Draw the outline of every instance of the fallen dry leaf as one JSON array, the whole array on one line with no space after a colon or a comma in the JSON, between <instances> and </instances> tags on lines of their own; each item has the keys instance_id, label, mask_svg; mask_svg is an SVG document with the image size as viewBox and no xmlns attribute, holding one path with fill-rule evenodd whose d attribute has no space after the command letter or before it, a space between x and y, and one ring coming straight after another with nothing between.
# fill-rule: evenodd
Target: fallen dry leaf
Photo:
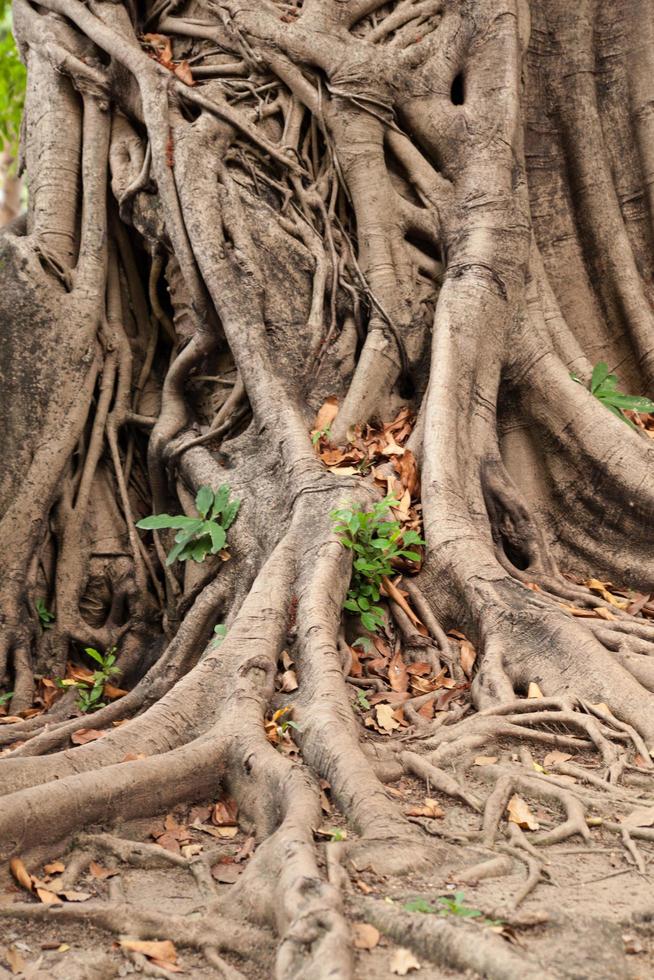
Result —
<instances>
[{"instance_id":1,"label":"fallen dry leaf","mask_svg":"<svg viewBox=\"0 0 654 980\"><path fill-rule=\"evenodd\" d=\"M329 396L325 401L317 413L314 424L314 431L318 431L323 430L331 426L338 413L338 399L333 396Z\"/></svg>"},{"instance_id":2,"label":"fallen dry leaf","mask_svg":"<svg viewBox=\"0 0 654 980\"><path fill-rule=\"evenodd\" d=\"M530 682L528 687L527 698L530 699L543 698L543 694L539 686L536 682Z\"/></svg>"},{"instance_id":3,"label":"fallen dry leaf","mask_svg":"<svg viewBox=\"0 0 654 980\"><path fill-rule=\"evenodd\" d=\"M229 884L234 884L244 869L243 866L232 863L222 863L220 862L211 868L212 877L220 883Z\"/></svg>"},{"instance_id":4,"label":"fallen dry leaf","mask_svg":"<svg viewBox=\"0 0 654 980\"><path fill-rule=\"evenodd\" d=\"M390 704L383 703L377 705L375 709L377 723L381 729L389 733L400 728L400 725L394 715L394 710Z\"/></svg>"},{"instance_id":5,"label":"fallen dry leaf","mask_svg":"<svg viewBox=\"0 0 654 980\"><path fill-rule=\"evenodd\" d=\"M622 825L625 829L644 827L650 827L654 825L654 807L642 807L634 810L626 816L619 818Z\"/></svg>"},{"instance_id":6,"label":"fallen dry leaf","mask_svg":"<svg viewBox=\"0 0 654 980\"><path fill-rule=\"evenodd\" d=\"M57 895L69 902L85 902L93 897L91 893L73 890L59 891Z\"/></svg>"},{"instance_id":7,"label":"fallen dry leaf","mask_svg":"<svg viewBox=\"0 0 654 980\"><path fill-rule=\"evenodd\" d=\"M507 805L508 819L523 829L535 830L539 829L539 824L530 810L526 802L515 793L509 801Z\"/></svg>"},{"instance_id":8,"label":"fallen dry leaf","mask_svg":"<svg viewBox=\"0 0 654 980\"><path fill-rule=\"evenodd\" d=\"M550 767L562 762L565 762L573 758L571 754L555 750L550 752L544 757L543 766L546 768Z\"/></svg>"},{"instance_id":9,"label":"fallen dry leaf","mask_svg":"<svg viewBox=\"0 0 654 980\"><path fill-rule=\"evenodd\" d=\"M44 865L44 871L49 875L62 873L65 869L65 864L61 861L56 861Z\"/></svg>"},{"instance_id":10,"label":"fallen dry leaf","mask_svg":"<svg viewBox=\"0 0 654 980\"><path fill-rule=\"evenodd\" d=\"M101 880L115 876L119 873L117 869L106 868L95 861L91 861L89 867L89 871L92 877Z\"/></svg>"},{"instance_id":11,"label":"fallen dry leaf","mask_svg":"<svg viewBox=\"0 0 654 980\"><path fill-rule=\"evenodd\" d=\"M380 939L380 933L373 925L362 922L355 922L352 927L354 948L365 950L370 950L377 946Z\"/></svg>"},{"instance_id":12,"label":"fallen dry leaf","mask_svg":"<svg viewBox=\"0 0 654 980\"><path fill-rule=\"evenodd\" d=\"M13 946L9 946L4 953L4 958L11 970L12 974L19 974L25 972L26 962L18 949Z\"/></svg>"},{"instance_id":13,"label":"fallen dry leaf","mask_svg":"<svg viewBox=\"0 0 654 980\"><path fill-rule=\"evenodd\" d=\"M82 728L79 729L71 735L71 742L75 745L83 745L100 738L108 734L108 730L101 730Z\"/></svg>"},{"instance_id":14,"label":"fallen dry leaf","mask_svg":"<svg viewBox=\"0 0 654 980\"><path fill-rule=\"evenodd\" d=\"M471 642L464 638L465 639L460 640L460 663L465 675L469 678L471 675L474 664L476 660L477 653Z\"/></svg>"},{"instance_id":15,"label":"fallen dry leaf","mask_svg":"<svg viewBox=\"0 0 654 980\"><path fill-rule=\"evenodd\" d=\"M591 704L590 706L601 712L611 715L612 713L610 708L605 702L600 702L595 704Z\"/></svg>"},{"instance_id":16,"label":"fallen dry leaf","mask_svg":"<svg viewBox=\"0 0 654 980\"><path fill-rule=\"evenodd\" d=\"M430 818L443 818L445 813L437 801L431 798L426 797L422 806L418 806L405 810L406 816L418 816Z\"/></svg>"},{"instance_id":17,"label":"fallen dry leaf","mask_svg":"<svg viewBox=\"0 0 654 980\"><path fill-rule=\"evenodd\" d=\"M171 940L151 941L134 940L128 938L124 938L119 941L121 947L141 954L151 959L156 959L167 966L170 964L175 964L177 960L177 954L175 946Z\"/></svg>"},{"instance_id":18,"label":"fallen dry leaf","mask_svg":"<svg viewBox=\"0 0 654 980\"><path fill-rule=\"evenodd\" d=\"M629 605L629 601L624 599L620 599L611 593L607 588L612 584L609 582L603 582L596 579L591 579L583 583L590 589L599 593L606 601L620 609L626 609Z\"/></svg>"},{"instance_id":19,"label":"fallen dry leaf","mask_svg":"<svg viewBox=\"0 0 654 980\"><path fill-rule=\"evenodd\" d=\"M388 676L391 689L396 692L406 692L408 688L408 681L409 677L407 669L400 652L399 649L393 656L390 661L388 669Z\"/></svg>"},{"instance_id":20,"label":"fallen dry leaf","mask_svg":"<svg viewBox=\"0 0 654 980\"><path fill-rule=\"evenodd\" d=\"M10 861L10 869L13 876L17 883L30 892L32 889L33 881L32 877L27 870L23 862L20 858L12 858Z\"/></svg>"},{"instance_id":21,"label":"fallen dry leaf","mask_svg":"<svg viewBox=\"0 0 654 980\"><path fill-rule=\"evenodd\" d=\"M183 60L176 64L173 70L175 75L185 84L189 86L193 86L196 84L193 77L192 72L187 61Z\"/></svg>"},{"instance_id":22,"label":"fallen dry leaf","mask_svg":"<svg viewBox=\"0 0 654 980\"><path fill-rule=\"evenodd\" d=\"M235 800L227 797L225 800L217 802L214 807L211 816L212 823L218 826L228 827L237 826L237 820L238 806Z\"/></svg>"},{"instance_id":23,"label":"fallen dry leaf","mask_svg":"<svg viewBox=\"0 0 654 980\"><path fill-rule=\"evenodd\" d=\"M410 950L401 947L396 950L391 958L389 966L390 972L400 976L404 976L411 971L416 971L420 969L420 963Z\"/></svg>"},{"instance_id":24,"label":"fallen dry leaf","mask_svg":"<svg viewBox=\"0 0 654 980\"><path fill-rule=\"evenodd\" d=\"M288 669L282 674L281 683L281 690L288 693L292 692L298 688L298 683L296 675L292 669Z\"/></svg>"},{"instance_id":25,"label":"fallen dry leaf","mask_svg":"<svg viewBox=\"0 0 654 980\"><path fill-rule=\"evenodd\" d=\"M34 886L34 892L43 904L63 904L61 898L51 890L45 888Z\"/></svg>"},{"instance_id":26,"label":"fallen dry leaf","mask_svg":"<svg viewBox=\"0 0 654 980\"><path fill-rule=\"evenodd\" d=\"M485 766L494 764L498 761L498 757L494 756L487 756L479 755L474 758L473 764L479 766Z\"/></svg>"}]
</instances>

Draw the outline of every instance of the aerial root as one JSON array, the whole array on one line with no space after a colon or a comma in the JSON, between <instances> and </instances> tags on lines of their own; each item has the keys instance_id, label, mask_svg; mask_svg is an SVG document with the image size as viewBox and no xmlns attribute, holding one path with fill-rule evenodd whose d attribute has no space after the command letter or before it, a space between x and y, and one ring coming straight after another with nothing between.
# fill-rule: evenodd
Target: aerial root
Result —
<instances>
[{"instance_id":1,"label":"aerial root","mask_svg":"<svg viewBox=\"0 0 654 980\"><path fill-rule=\"evenodd\" d=\"M482 808L480 803L473 795L469 793L452 777L415 753L406 751L401 754L401 760L407 770L425 781L429 787L452 797L461 799L476 812L480 812Z\"/></svg>"},{"instance_id":2,"label":"aerial root","mask_svg":"<svg viewBox=\"0 0 654 980\"><path fill-rule=\"evenodd\" d=\"M260 929L243 924L224 915L218 916L213 912L194 918L160 914L120 902L102 903L89 901L85 903L58 905L15 903L9 906L0 906L0 918L34 919L38 921L75 921L90 924L114 934L131 936L142 940L159 939L164 936L180 947L192 948L202 952L208 947L224 952L234 953L244 958L260 960L262 956L261 939L263 934Z\"/></svg>"},{"instance_id":3,"label":"aerial root","mask_svg":"<svg viewBox=\"0 0 654 980\"><path fill-rule=\"evenodd\" d=\"M466 922L453 922L434 916L411 915L400 910L396 904L391 905L366 898L363 905L366 919L401 945L410 947L415 953L443 966L462 971L471 970L492 980L554 980L554 976L532 959L517 952L498 936L483 931L482 927Z\"/></svg>"}]
</instances>

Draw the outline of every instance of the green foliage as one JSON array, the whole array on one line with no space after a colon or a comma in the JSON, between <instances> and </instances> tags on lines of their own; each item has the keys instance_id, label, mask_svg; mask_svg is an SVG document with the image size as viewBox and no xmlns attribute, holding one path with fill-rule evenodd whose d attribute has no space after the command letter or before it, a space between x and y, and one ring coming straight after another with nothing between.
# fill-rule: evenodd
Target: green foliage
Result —
<instances>
[{"instance_id":1,"label":"green foliage","mask_svg":"<svg viewBox=\"0 0 654 980\"><path fill-rule=\"evenodd\" d=\"M219 624L214 626L214 630L215 638L212 645L214 648L219 646L225 638L228 632L227 627L223 624Z\"/></svg>"},{"instance_id":2,"label":"green foliage","mask_svg":"<svg viewBox=\"0 0 654 980\"><path fill-rule=\"evenodd\" d=\"M195 502L200 518L193 518L182 515L173 516L166 514L148 516L136 523L136 527L146 530L176 529L175 544L167 557L166 564L170 566L176 559L181 561L192 559L197 562L202 562L208 553L215 554L224 549L226 542L226 532L236 519L240 505L240 499L230 500L230 488L224 483L215 494L209 486L200 487Z\"/></svg>"},{"instance_id":3,"label":"green foliage","mask_svg":"<svg viewBox=\"0 0 654 980\"><path fill-rule=\"evenodd\" d=\"M94 671L92 680L65 680L59 679L55 682L60 688L74 687L78 689L77 707L84 713L90 713L107 705L102 699L105 685L120 670L115 666L116 656L116 647L110 647L104 655L94 648L87 647L84 652L99 664L99 669Z\"/></svg>"},{"instance_id":4,"label":"green foliage","mask_svg":"<svg viewBox=\"0 0 654 980\"><path fill-rule=\"evenodd\" d=\"M0 0L0 149L4 147L14 156L17 152L21 118L26 84L26 71L19 58L11 29L11 6L7 0Z\"/></svg>"},{"instance_id":5,"label":"green foliage","mask_svg":"<svg viewBox=\"0 0 654 980\"><path fill-rule=\"evenodd\" d=\"M347 835L346 832L338 828L330 828L325 831L325 834L328 834L332 842L340 842L346 840Z\"/></svg>"},{"instance_id":6,"label":"green foliage","mask_svg":"<svg viewBox=\"0 0 654 980\"><path fill-rule=\"evenodd\" d=\"M331 514L335 530L342 545L353 552L353 566L351 582L344 605L345 609L360 616L364 628L373 632L381 627L383 620L382 608L378 606L382 579L393 573L392 560L401 557L418 562L421 556L417 552L410 550L409 546L419 546L425 543L415 531L403 531L399 521L388 520L388 508L399 503L389 496L374 505L371 511L348 509L333 510Z\"/></svg>"},{"instance_id":7,"label":"green foliage","mask_svg":"<svg viewBox=\"0 0 654 980\"><path fill-rule=\"evenodd\" d=\"M11 700L13 696L13 692L7 692L0 695L0 706L7 704Z\"/></svg>"},{"instance_id":8,"label":"green foliage","mask_svg":"<svg viewBox=\"0 0 654 980\"><path fill-rule=\"evenodd\" d=\"M464 892L457 891L451 896L440 896L434 902L421 898L413 899L403 905L405 910L424 914L433 914L443 917L474 918L479 919L482 925L499 926L503 924L501 920L494 920L485 918L480 910L466 905Z\"/></svg>"},{"instance_id":9,"label":"green foliage","mask_svg":"<svg viewBox=\"0 0 654 980\"><path fill-rule=\"evenodd\" d=\"M371 705L367 697L365 692L362 690L358 690L356 695L357 703L357 707L362 711L370 709Z\"/></svg>"},{"instance_id":10,"label":"green foliage","mask_svg":"<svg viewBox=\"0 0 654 980\"><path fill-rule=\"evenodd\" d=\"M604 362L598 362L593 369L589 390L607 409L631 427L636 429L635 425L625 416L624 411L629 410L641 413L649 413L654 412L654 402L645 397L628 395L621 392L617 389L618 381L617 375L609 372L608 365ZM578 383L582 383L575 374L571 373L572 380Z\"/></svg>"},{"instance_id":11,"label":"green foliage","mask_svg":"<svg viewBox=\"0 0 654 980\"><path fill-rule=\"evenodd\" d=\"M49 611L46 607L43 599L39 598L35 601L35 606L43 631L52 628L52 623L55 619L54 614Z\"/></svg>"},{"instance_id":12,"label":"green foliage","mask_svg":"<svg viewBox=\"0 0 654 980\"><path fill-rule=\"evenodd\" d=\"M312 445L316 445L322 438L329 440L331 437L331 427L329 425L315 431L311 437Z\"/></svg>"}]
</instances>

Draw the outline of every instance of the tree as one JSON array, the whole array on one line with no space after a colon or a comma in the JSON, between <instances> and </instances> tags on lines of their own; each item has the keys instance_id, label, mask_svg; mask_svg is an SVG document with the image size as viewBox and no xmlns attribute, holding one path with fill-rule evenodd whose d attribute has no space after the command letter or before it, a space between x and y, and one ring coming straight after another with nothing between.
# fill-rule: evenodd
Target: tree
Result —
<instances>
[{"instance_id":1,"label":"tree","mask_svg":"<svg viewBox=\"0 0 654 980\"><path fill-rule=\"evenodd\" d=\"M254 826L260 843L237 895L281 931L278 976L348 976L349 951L338 891L320 872L312 830L320 824L319 776L360 836L353 850L393 872L425 859L425 835L399 814L363 749L344 674L354 619L342 626L352 560L334 531L334 508L370 509L379 495L373 478L325 466L309 436L320 405L335 397L339 410L317 448L348 446L355 425L390 420L407 404L418 416L407 445L419 464L426 550L420 573L386 589L386 630L435 664L450 664L457 628L478 650L472 697L481 713L432 731L431 752L509 731L544 740L551 729L584 734L618 778L614 739L630 738L647 764L654 741L652 627L641 611L652 588L652 444L637 410L648 404L619 397L605 362L629 391L653 394L654 47L647 4L552 0L304 0L304 4L252 0L142 5L72 0L15 0L13 25L28 75L22 137L30 207L0 237L4 443L0 583L3 610L0 669L17 723L3 728L0 852L3 858L106 819L135 816L227 790ZM80 719L70 692L43 714L29 717L36 677L59 677L84 647L117 650L122 684L132 690L92 715L104 738L70 749ZM242 504L224 555L165 566L173 532L147 537L134 524L149 514L194 514L195 493L224 484ZM291 700L301 768L266 740L279 659L288 648L300 683ZM378 763L400 763L439 786L434 761L380 747ZM641 593L625 602L602 583L606 579ZM37 598L56 618L43 630L35 611ZM210 943L230 942L214 921ZM607 411L603 382L618 412ZM533 682L539 698L521 700Z\"/></svg>"}]
</instances>

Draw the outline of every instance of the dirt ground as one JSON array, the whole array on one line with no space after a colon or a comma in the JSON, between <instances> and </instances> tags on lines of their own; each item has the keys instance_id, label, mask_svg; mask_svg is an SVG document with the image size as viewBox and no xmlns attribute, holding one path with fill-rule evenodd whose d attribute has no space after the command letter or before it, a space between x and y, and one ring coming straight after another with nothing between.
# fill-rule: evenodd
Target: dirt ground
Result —
<instances>
[{"instance_id":1,"label":"dirt ground","mask_svg":"<svg viewBox=\"0 0 654 980\"><path fill-rule=\"evenodd\" d=\"M654 842L638 841L638 866L619 835L605 828L588 808L589 840L576 836L537 852L544 862L538 883L517 909L513 904L529 873L524 858L507 854L502 876L461 881L466 869L499 855L509 826L504 815L494 850L475 840L483 819L465 804L426 786L420 780L404 776L387 789L404 813L429 804L440 816L419 819L425 828L426 868L410 876L384 875L347 854L357 835L345 824L324 788L324 827L315 829L327 876L329 850L344 852L341 860L344 907L354 931L356 980L408 975L427 980L478 975L450 968L438 955L432 960L397 952L412 946L411 922L428 919L458 923L473 944L481 932L492 931L542 969L542 976L596 980L646 980L654 975L654 897L651 868L654 857ZM43 980L101 980L141 973L159 976L185 975L204 980L227 976L223 968L209 966L200 953L178 945L176 961L155 961L120 945L119 938L93 924L94 910L111 905L127 910L152 910L193 923L211 901L229 911L231 890L256 844L224 807L216 812L214 799L173 813L113 827L95 827L93 832L147 844L150 857L137 868L106 851L102 858L86 836L65 852L35 855L25 859L26 870L45 888L61 888L62 874L70 894L83 899L44 907L43 921L24 920L10 915L12 903L37 902L5 867L0 884L0 977L20 976ZM508 740L496 740L471 766L451 764L449 770L471 794L486 799L489 784L482 771L496 760L508 767L542 766L549 749L538 746L530 756ZM226 953L222 959L251 980L273 977L277 940L271 933L256 967ZM183 866L152 867L151 850L162 852L164 862L186 856L200 858L212 871L209 890ZM529 815L542 829L523 834L536 843L542 830L562 822L557 807L531 800ZM370 927L379 906L393 910L401 924L389 934ZM571 761L594 775L603 775L596 753L567 751ZM643 802L649 774L633 776ZM82 919L73 922L61 917L73 906ZM413 965L407 974L401 974L403 956ZM369 743L382 737L368 732Z\"/></svg>"}]
</instances>

